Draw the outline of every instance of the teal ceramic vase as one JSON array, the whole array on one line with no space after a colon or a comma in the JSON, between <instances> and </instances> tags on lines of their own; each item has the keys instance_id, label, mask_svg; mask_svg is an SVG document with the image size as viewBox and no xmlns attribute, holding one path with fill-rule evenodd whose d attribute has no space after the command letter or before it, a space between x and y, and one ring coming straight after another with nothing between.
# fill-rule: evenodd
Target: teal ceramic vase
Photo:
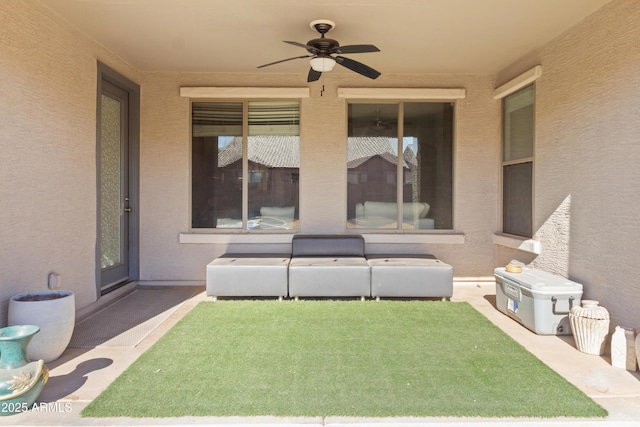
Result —
<instances>
[{"instance_id":1,"label":"teal ceramic vase","mask_svg":"<svg viewBox=\"0 0 640 427\"><path fill-rule=\"evenodd\" d=\"M42 359L31 363L27 355L27 347L32 338L40 329L34 325L15 325L0 329L0 416L11 415L29 410L41 392L48 379L48 370Z\"/></svg>"},{"instance_id":2,"label":"teal ceramic vase","mask_svg":"<svg viewBox=\"0 0 640 427\"><path fill-rule=\"evenodd\" d=\"M27 348L34 335L39 332L39 327L34 325L16 325L0 329L0 369L4 369L8 370L17 368L27 364L29 361L27 353Z\"/></svg>"}]
</instances>

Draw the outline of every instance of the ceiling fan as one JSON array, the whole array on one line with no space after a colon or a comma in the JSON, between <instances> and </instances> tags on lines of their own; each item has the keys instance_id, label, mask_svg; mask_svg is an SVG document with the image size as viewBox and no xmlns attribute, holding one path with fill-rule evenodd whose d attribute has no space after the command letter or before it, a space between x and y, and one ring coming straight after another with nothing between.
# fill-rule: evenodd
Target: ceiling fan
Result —
<instances>
[{"instance_id":1,"label":"ceiling fan","mask_svg":"<svg viewBox=\"0 0 640 427\"><path fill-rule=\"evenodd\" d=\"M305 44L292 41L283 41L296 46L304 48L311 54L288 58L259 66L256 68L261 68L280 63L296 59L305 58L311 58L310 62L311 68L310 68L307 81L310 82L317 81L323 72L331 71L335 65L337 63L355 72L372 79L376 79L381 73L370 67L357 61L339 55L333 56L335 54L346 54L376 52L380 51L376 46L368 44L362 45L353 45L341 46L336 40L324 37L326 33L335 27L335 23L328 20L321 19L310 22L310 27L320 33L321 37L310 40Z\"/></svg>"}]
</instances>

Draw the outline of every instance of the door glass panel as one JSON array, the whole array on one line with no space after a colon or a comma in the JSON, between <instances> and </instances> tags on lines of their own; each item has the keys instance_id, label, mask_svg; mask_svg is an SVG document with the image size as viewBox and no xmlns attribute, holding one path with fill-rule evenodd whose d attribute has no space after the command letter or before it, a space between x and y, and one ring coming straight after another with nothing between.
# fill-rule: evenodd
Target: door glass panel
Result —
<instances>
[{"instance_id":1,"label":"door glass panel","mask_svg":"<svg viewBox=\"0 0 640 427\"><path fill-rule=\"evenodd\" d=\"M503 232L520 236L532 237L532 194L533 166L532 162L526 162L503 167Z\"/></svg>"},{"instance_id":2,"label":"door glass panel","mask_svg":"<svg viewBox=\"0 0 640 427\"><path fill-rule=\"evenodd\" d=\"M397 173L398 151L398 104L350 104L348 116L347 171L348 176L347 209L347 228L397 228Z\"/></svg>"},{"instance_id":3,"label":"door glass panel","mask_svg":"<svg viewBox=\"0 0 640 427\"><path fill-rule=\"evenodd\" d=\"M504 137L503 158L504 161L510 161L529 158L533 156L534 128L534 86L532 85L509 96L504 99L504 114L503 133Z\"/></svg>"},{"instance_id":4,"label":"door glass panel","mask_svg":"<svg viewBox=\"0 0 640 427\"><path fill-rule=\"evenodd\" d=\"M102 93L101 103L100 164L101 168L100 183L101 210L100 214L101 222L101 268L104 269L122 263L121 243L122 229L122 208L121 204L123 199L121 184L121 102Z\"/></svg>"},{"instance_id":5,"label":"door glass panel","mask_svg":"<svg viewBox=\"0 0 640 427\"><path fill-rule=\"evenodd\" d=\"M403 161L403 229L451 229L453 225L452 205L453 183L452 167L453 161L453 105L449 103L408 102L404 104Z\"/></svg>"},{"instance_id":6,"label":"door glass panel","mask_svg":"<svg viewBox=\"0 0 640 427\"><path fill-rule=\"evenodd\" d=\"M192 228L242 228L242 202L243 140L242 136L243 106L241 102L222 103L210 102L192 104Z\"/></svg>"},{"instance_id":7,"label":"door glass panel","mask_svg":"<svg viewBox=\"0 0 640 427\"><path fill-rule=\"evenodd\" d=\"M247 173L248 191L248 218L247 229L252 230L284 230L298 228L299 160L300 139L299 134L299 101L255 101L248 104L248 169Z\"/></svg>"},{"instance_id":8,"label":"door glass panel","mask_svg":"<svg viewBox=\"0 0 640 427\"><path fill-rule=\"evenodd\" d=\"M414 230L453 229L453 104L429 102L400 102L396 104L367 104L353 103L348 106L347 179L348 189L347 210L348 228ZM402 123L401 132L399 136L398 123Z\"/></svg>"}]
</instances>

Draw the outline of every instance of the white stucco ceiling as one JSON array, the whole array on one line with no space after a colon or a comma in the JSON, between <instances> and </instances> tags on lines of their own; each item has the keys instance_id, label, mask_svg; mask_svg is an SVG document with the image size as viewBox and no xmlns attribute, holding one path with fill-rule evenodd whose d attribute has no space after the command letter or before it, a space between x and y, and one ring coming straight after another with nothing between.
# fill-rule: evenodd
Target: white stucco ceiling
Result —
<instances>
[{"instance_id":1,"label":"white stucco ceiling","mask_svg":"<svg viewBox=\"0 0 640 427\"><path fill-rule=\"evenodd\" d=\"M375 44L382 52L346 55L385 73L495 73L559 35L611 0L39 0L45 5L141 71L216 72L247 73L306 73L309 67L306 59L300 59L257 70L257 66L277 60L307 54L304 49L284 43L288 39L304 43L319 35L308 26L313 19L331 19L337 26L327 35L343 44ZM349 72L340 67L336 67L336 72Z\"/></svg>"}]
</instances>

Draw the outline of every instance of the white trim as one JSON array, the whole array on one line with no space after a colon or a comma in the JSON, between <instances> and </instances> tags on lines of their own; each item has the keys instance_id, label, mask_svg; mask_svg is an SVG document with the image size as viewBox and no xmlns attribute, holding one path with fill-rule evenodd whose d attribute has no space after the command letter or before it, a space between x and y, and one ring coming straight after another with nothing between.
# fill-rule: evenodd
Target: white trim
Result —
<instances>
[{"instance_id":1,"label":"white trim","mask_svg":"<svg viewBox=\"0 0 640 427\"><path fill-rule=\"evenodd\" d=\"M241 233L179 233L179 244L257 244L261 245L268 244L290 244L294 234ZM465 234L457 233L431 233L409 234L392 233L386 234L362 234L367 244L465 244Z\"/></svg>"},{"instance_id":2,"label":"white trim","mask_svg":"<svg viewBox=\"0 0 640 427\"><path fill-rule=\"evenodd\" d=\"M179 243L182 244L260 244L291 244L293 234L286 234L248 233L179 233Z\"/></svg>"},{"instance_id":3,"label":"white trim","mask_svg":"<svg viewBox=\"0 0 640 427\"><path fill-rule=\"evenodd\" d=\"M464 99L466 96L466 89L462 88L338 88L338 97L352 99L418 99L441 100L449 100Z\"/></svg>"},{"instance_id":4,"label":"white trim","mask_svg":"<svg viewBox=\"0 0 640 427\"><path fill-rule=\"evenodd\" d=\"M539 255L541 252L541 242L536 240L505 234L499 233L493 234L493 244L499 245L535 254Z\"/></svg>"},{"instance_id":5,"label":"white trim","mask_svg":"<svg viewBox=\"0 0 640 427\"><path fill-rule=\"evenodd\" d=\"M381 234L373 233L369 234L363 233L362 234L367 244L441 244L465 244L465 235L461 233L451 233L431 233L409 234L403 234L399 233L393 234Z\"/></svg>"},{"instance_id":6,"label":"white trim","mask_svg":"<svg viewBox=\"0 0 640 427\"><path fill-rule=\"evenodd\" d=\"M183 87L180 87L180 96L195 99L230 99L234 98L251 99L275 99L308 98L311 90L307 87Z\"/></svg>"},{"instance_id":7,"label":"white trim","mask_svg":"<svg viewBox=\"0 0 640 427\"><path fill-rule=\"evenodd\" d=\"M541 65L538 65L523 73L511 80L502 85L494 90L493 99L501 99L514 92L524 87L537 80L542 74L542 69Z\"/></svg>"}]
</instances>

